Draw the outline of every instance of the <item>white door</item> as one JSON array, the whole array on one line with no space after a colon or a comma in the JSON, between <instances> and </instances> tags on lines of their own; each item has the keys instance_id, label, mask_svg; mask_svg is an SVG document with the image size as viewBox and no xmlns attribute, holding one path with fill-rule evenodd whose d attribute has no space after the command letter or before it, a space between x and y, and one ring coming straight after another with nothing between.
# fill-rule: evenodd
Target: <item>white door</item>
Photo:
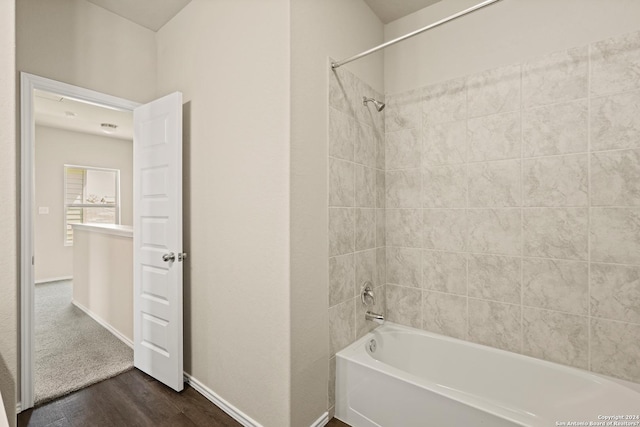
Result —
<instances>
[{"instance_id":1,"label":"white door","mask_svg":"<svg viewBox=\"0 0 640 427\"><path fill-rule=\"evenodd\" d=\"M183 390L183 262L185 256L182 252L182 93L176 92L135 109L134 114L134 285L134 366L178 391Z\"/></svg>"}]
</instances>

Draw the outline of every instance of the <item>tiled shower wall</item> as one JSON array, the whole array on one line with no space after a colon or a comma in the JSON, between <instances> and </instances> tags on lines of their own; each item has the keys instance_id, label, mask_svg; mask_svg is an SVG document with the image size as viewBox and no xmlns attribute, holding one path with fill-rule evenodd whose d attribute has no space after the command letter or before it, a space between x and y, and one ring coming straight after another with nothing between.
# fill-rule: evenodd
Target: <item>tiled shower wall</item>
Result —
<instances>
[{"instance_id":1,"label":"tiled shower wall","mask_svg":"<svg viewBox=\"0 0 640 427\"><path fill-rule=\"evenodd\" d=\"M380 313L384 312L385 257L384 166L384 112L377 112L372 104L364 106L362 100L363 96L370 97L383 101L383 96L349 72L340 69L329 74L328 202L329 210L329 291L328 312L330 333L329 394L328 408L334 407L335 353L371 330L376 323L365 321L364 314L365 310L359 297L362 284L368 280L373 284L377 304L370 309Z\"/></svg>"},{"instance_id":2,"label":"tiled shower wall","mask_svg":"<svg viewBox=\"0 0 640 427\"><path fill-rule=\"evenodd\" d=\"M552 54L525 63L508 66L387 97L386 122L386 315L391 321L617 377L640 383L640 34L631 34ZM336 183L332 184L334 206L358 200L358 192L339 191ZM332 231L338 222L353 221L352 209L334 208L330 216ZM353 304L330 309L344 314L330 316L332 322L352 322ZM353 167L340 173L338 169L352 163L331 159L331 180L342 174L353 177ZM332 266L355 263L339 256L330 260ZM332 352L348 340L342 337L332 344ZM332 255L341 254L352 246L339 249L334 245ZM332 337L338 326L332 324Z\"/></svg>"}]
</instances>

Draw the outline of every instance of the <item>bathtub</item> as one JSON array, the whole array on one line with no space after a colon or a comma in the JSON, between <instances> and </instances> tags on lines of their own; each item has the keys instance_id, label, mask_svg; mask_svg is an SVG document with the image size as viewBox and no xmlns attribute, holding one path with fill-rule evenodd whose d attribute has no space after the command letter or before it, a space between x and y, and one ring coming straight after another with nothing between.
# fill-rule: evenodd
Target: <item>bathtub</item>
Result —
<instances>
[{"instance_id":1,"label":"bathtub","mask_svg":"<svg viewBox=\"0 0 640 427\"><path fill-rule=\"evenodd\" d=\"M385 324L336 354L336 417L354 427L374 427L483 426L492 427L515 426L610 425L640 426L640 392L618 382L589 372L521 355L386 322Z\"/></svg>"}]
</instances>

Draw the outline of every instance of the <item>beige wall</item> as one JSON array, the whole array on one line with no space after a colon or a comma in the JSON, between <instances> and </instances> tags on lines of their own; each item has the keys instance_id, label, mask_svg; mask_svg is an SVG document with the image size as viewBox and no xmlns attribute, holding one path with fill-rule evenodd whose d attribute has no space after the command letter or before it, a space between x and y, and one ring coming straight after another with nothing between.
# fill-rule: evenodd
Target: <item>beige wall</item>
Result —
<instances>
[{"instance_id":1,"label":"beige wall","mask_svg":"<svg viewBox=\"0 0 640 427\"><path fill-rule=\"evenodd\" d=\"M17 70L22 71L139 102L145 102L153 99L156 87L156 64L155 33L84 0L20 0L15 2L17 6L16 16L17 56Z\"/></svg>"},{"instance_id":2,"label":"beige wall","mask_svg":"<svg viewBox=\"0 0 640 427\"><path fill-rule=\"evenodd\" d=\"M633 0L504 0L389 48L385 50L385 92L391 94L501 66L521 62L550 52L588 44L595 41L636 30L640 13L640 2ZM476 4L478 0L446 0L385 25L385 40L390 40Z\"/></svg>"},{"instance_id":3,"label":"beige wall","mask_svg":"<svg viewBox=\"0 0 640 427\"><path fill-rule=\"evenodd\" d=\"M285 0L255 1L224 1L194 0L158 32L158 95L181 90L185 100L184 183L185 250L190 254L185 270L185 370L230 403L266 427L290 425L289 271L289 2Z\"/></svg>"},{"instance_id":4,"label":"beige wall","mask_svg":"<svg viewBox=\"0 0 640 427\"><path fill-rule=\"evenodd\" d=\"M383 30L381 22L361 0L339 0L317 1L306 0L291 2L291 188L291 293L292 391L292 425L299 426L309 425L333 403L328 401L328 386L332 386L329 370L329 339L327 307L328 299L328 280L327 261L328 247L327 184L328 176L327 161L329 56L336 60L352 55L382 42ZM379 92L383 90L382 55L378 54L346 66Z\"/></svg>"},{"instance_id":5,"label":"beige wall","mask_svg":"<svg viewBox=\"0 0 640 427\"><path fill-rule=\"evenodd\" d=\"M118 235L102 230L82 230L74 229L74 236L73 301L109 325L133 343L133 246L132 237Z\"/></svg>"},{"instance_id":6,"label":"beige wall","mask_svg":"<svg viewBox=\"0 0 640 427\"><path fill-rule=\"evenodd\" d=\"M36 126L35 199L35 278L36 282L73 275L73 247L64 245L64 164L120 169L121 209L121 224L126 225L133 225L133 149L131 141L104 137L43 126ZM38 214L38 207L49 207L49 214Z\"/></svg>"},{"instance_id":7,"label":"beige wall","mask_svg":"<svg viewBox=\"0 0 640 427\"><path fill-rule=\"evenodd\" d=\"M15 426L17 370L17 285L17 229L16 164L15 113L16 109L15 50L15 13L13 1L0 2L0 153L0 224L0 233L3 243L0 247L0 315L0 389L11 426Z\"/></svg>"}]
</instances>

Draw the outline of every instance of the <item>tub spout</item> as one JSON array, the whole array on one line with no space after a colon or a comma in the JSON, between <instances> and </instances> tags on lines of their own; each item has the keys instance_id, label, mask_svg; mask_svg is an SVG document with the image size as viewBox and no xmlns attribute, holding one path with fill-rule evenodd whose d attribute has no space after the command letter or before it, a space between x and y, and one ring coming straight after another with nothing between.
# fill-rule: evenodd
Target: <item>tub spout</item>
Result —
<instances>
[{"instance_id":1,"label":"tub spout","mask_svg":"<svg viewBox=\"0 0 640 427\"><path fill-rule=\"evenodd\" d=\"M370 320L375 322L381 325L382 324L384 323L385 319L383 315L369 311L368 310L365 314L365 316L366 320Z\"/></svg>"}]
</instances>

